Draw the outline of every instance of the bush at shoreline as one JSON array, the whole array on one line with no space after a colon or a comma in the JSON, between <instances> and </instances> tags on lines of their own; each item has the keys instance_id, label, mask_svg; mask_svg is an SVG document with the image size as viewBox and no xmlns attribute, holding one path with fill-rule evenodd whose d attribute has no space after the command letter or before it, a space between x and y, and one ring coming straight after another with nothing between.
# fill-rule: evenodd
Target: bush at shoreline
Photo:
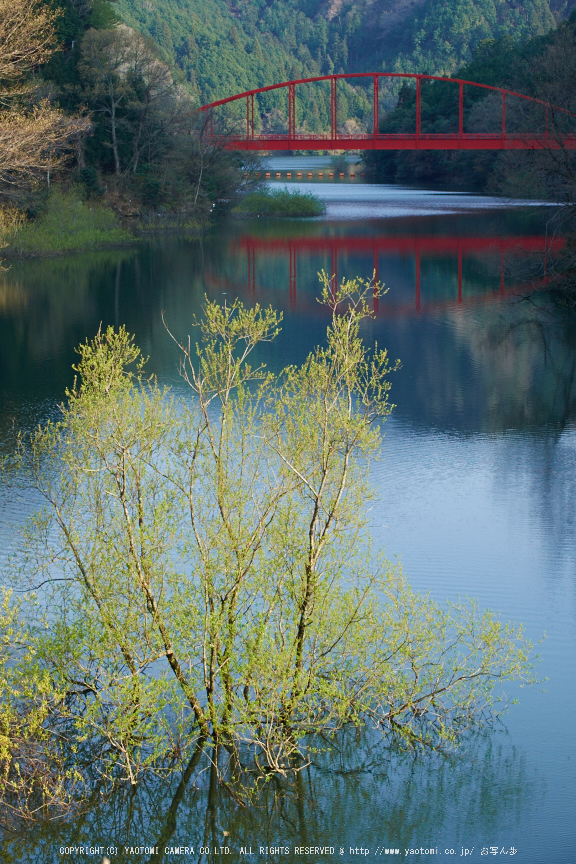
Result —
<instances>
[{"instance_id":1,"label":"bush at shoreline","mask_svg":"<svg viewBox=\"0 0 576 864\"><path fill-rule=\"evenodd\" d=\"M273 189L265 187L259 191L246 195L234 209L233 213L260 216L303 217L316 217L324 214L326 209L325 204L310 192L303 192L298 189L290 190L286 187Z\"/></svg>"},{"instance_id":2,"label":"bush at shoreline","mask_svg":"<svg viewBox=\"0 0 576 864\"><path fill-rule=\"evenodd\" d=\"M51 255L126 243L134 241L133 234L120 227L118 219L112 210L101 204L82 200L74 190L66 192L58 188L53 189L42 212L32 221L14 220L5 232L3 238L6 245L2 253L6 256L20 256Z\"/></svg>"}]
</instances>

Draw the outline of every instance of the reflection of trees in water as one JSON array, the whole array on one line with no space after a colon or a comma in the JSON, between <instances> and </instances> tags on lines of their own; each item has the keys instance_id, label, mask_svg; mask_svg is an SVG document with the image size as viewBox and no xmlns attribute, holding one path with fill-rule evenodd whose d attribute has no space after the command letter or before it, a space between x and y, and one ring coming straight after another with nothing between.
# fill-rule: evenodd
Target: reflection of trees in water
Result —
<instances>
[{"instance_id":1,"label":"reflection of trees in water","mask_svg":"<svg viewBox=\"0 0 576 864\"><path fill-rule=\"evenodd\" d=\"M574 429L576 418L576 322L574 311L558 310L546 305L537 306L530 302L519 302L495 309L482 311L472 318L456 315L451 319L459 341L464 342L482 376L486 409L486 424L491 431L517 430L526 433L522 448L518 447L517 439L503 441L503 447L498 451L497 474L505 488L520 475L529 476L538 524L544 528L544 535L553 556L563 558L566 550L572 557L576 542L576 525L573 515L573 503L576 497L576 439Z\"/></svg>"},{"instance_id":2,"label":"reflection of trees in water","mask_svg":"<svg viewBox=\"0 0 576 864\"><path fill-rule=\"evenodd\" d=\"M0 281L0 389L6 390L10 416L21 416L21 425L34 427L45 416L45 406L32 405L39 397L58 399L71 382L70 365L76 360L72 347L93 336L100 325L124 323L136 336L145 353L152 355L154 370L176 378L177 363L172 344L162 328L161 310L172 327L187 334L192 315L198 312L206 291L220 300L242 294L249 304L253 298L246 290L248 274L246 255L235 252L234 236L245 232L244 226L233 226L224 233L198 241L171 237L145 244L138 250L114 250L51 260L15 262ZM514 385L507 389L516 404L512 412L506 406L497 380L486 382L490 400L488 425L480 388L462 367L461 348L469 346L484 375L498 371L490 354L494 346L481 344L487 334L495 342L501 339L500 304L447 313L458 336L457 345L422 316L396 318L387 311L397 305L414 310L414 261L412 257L380 255L380 277L391 290L380 302L380 316L373 332L408 369L412 362L418 363L417 372L407 384L407 392L395 399L401 412L432 415L434 425L503 428L499 411L511 413L510 424L522 423L522 402ZM261 259L257 275L266 287L266 295L254 298L265 304L269 302L287 312L278 346L272 350L297 362L313 343L323 338L325 316L316 301L319 267L332 267L329 253L298 258L296 306L290 307L288 254ZM457 259L422 258L422 310L429 303L457 300ZM463 263L463 300L499 288L500 256L466 254ZM340 276L372 273L373 257L344 253L337 258ZM480 226L494 234L513 234L519 215L509 224L502 214L496 223L480 221ZM290 236L315 232L321 235L328 230L322 222L304 226L290 225ZM434 230L445 232L458 227L458 221L447 217ZM283 238L288 228L274 224L262 226L263 236L276 230ZM433 232L435 221L415 220L422 230ZM522 228L536 232L536 226L520 220ZM397 377L395 393L400 392L402 375Z\"/></svg>"},{"instance_id":3,"label":"reflection of trees in water","mask_svg":"<svg viewBox=\"0 0 576 864\"><path fill-rule=\"evenodd\" d=\"M290 855L266 855L267 862L316 859L291 853L294 846L334 846L337 858L339 846L377 846L435 846L446 841L452 845L495 842L509 845L517 840L514 829L532 807L535 778L528 776L523 756L496 733L488 732L467 740L464 751L448 756L399 752L384 746L374 733L347 729L330 742L320 742L315 761L290 780L269 776L247 804L241 803L232 788L218 782L213 750L195 754L181 774L164 780L149 775L137 789L121 788L108 797L95 783L92 798L82 816L64 823L37 825L13 838L10 849L16 861L52 863L61 860L60 845L116 845L120 853L112 860L158 864L162 861L223 860L223 855L200 856L199 847L231 847L230 859L238 860L240 847L290 846ZM166 846L194 846L195 856L163 854ZM124 855L124 847L158 847L158 854Z\"/></svg>"},{"instance_id":4,"label":"reflection of trees in water","mask_svg":"<svg viewBox=\"0 0 576 864\"><path fill-rule=\"evenodd\" d=\"M576 331L573 314L520 301L477 311L473 316L461 314L457 309L451 314L450 319L458 343L465 346L482 381L485 401L485 425L492 431L547 427L561 432L576 416Z\"/></svg>"},{"instance_id":5,"label":"reflection of trees in water","mask_svg":"<svg viewBox=\"0 0 576 864\"><path fill-rule=\"evenodd\" d=\"M60 258L11 262L8 270L0 275L0 393L5 392L0 418L0 450L6 440L8 450L12 445L11 430L14 417L19 428L33 428L53 412L55 400L49 398L54 394L59 399L71 381L71 365L75 360L74 347L97 330L99 322L108 318L102 300L114 283L114 276L121 264L134 256L133 250L110 250Z\"/></svg>"},{"instance_id":6,"label":"reflection of trees in water","mask_svg":"<svg viewBox=\"0 0 576 864\"><path fill-rule=\"evenodd\" d=\"M455 305L439 316L425 315L407 320L402 318L373 322L372 331L379 344L388 346L390 356L402 358L402 369L393 382L393 399L397 405L396 414L421 426L456 430L460 432L494 432L547 428L562 430L576 418L576 321L574 311L553 308L542 296L537 307L534 302L518 299L466 309Z\"/></svg>"},{"instance_id":7,"label":"reflection of trees in water","mask_svg":"<svg viewBox=\"0 0 576 864\"><path fill-rule=\"evenodd\" d=\"M0 284L0 315L5 316L9 314L21 314L27 309L29 302L29 296L25 287L17 281L10 284L3 280Z\"/></svg>"}]
</instances>

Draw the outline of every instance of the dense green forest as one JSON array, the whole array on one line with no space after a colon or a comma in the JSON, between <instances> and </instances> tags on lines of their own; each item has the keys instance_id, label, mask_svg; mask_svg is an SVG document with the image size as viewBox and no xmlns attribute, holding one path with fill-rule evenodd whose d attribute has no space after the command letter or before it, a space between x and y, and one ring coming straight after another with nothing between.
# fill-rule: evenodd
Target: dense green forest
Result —
<instances>
[{"instance_id":1,"label":"dense green forest","mask_svg":"<svg viewBox=\"0 0 576 864\"><path fill-rule=\"evenodd\" d=\"M286 80L329 74L362 71L412 71L449 75L464 62L470 62L480 41L508 36L518 42L548 32L569 8L566 3L552 5L546 0L529 0L521 4L513 0L378 0L353 3L343 0L169 0L118 0L117 11L126 23L153 38L167 64L181 73L197 103L210 102L242 91ZM344 85L339 92L339 124L352 132L371 123L371 98L363 88ZM309 112L298 100L310 97L296 92L299 127L320 131L329 127L329 88L316 87ZM286 131L285 95L269 94L259 99L263 130L274 132Z\"/></svg>"},{"instance_id":2,"label":"dense green forest","mask_svg":"<svg viewBox=\"0 0 576 864\"><path fill-rule=\"evenodd\" d=\"M288 79L351 71L412 71L451 75L462 63L470 61L477 46L483 39L510 36L519 41L544 33L555 26L555 15L566 11L567 6L551 9L547 0L474 0L416 0L409 2L384 0L352 2L340 0L194 0L118 0L118 11L124 21L150 35L161 48L166 59L182 71L197 98L205 103L242 91Z\"/></svg>"},{"instance_id":3,"label":"dense green forest","mask_svg":"<svg viewBox=\"0 0 576 864\"><path fill-rule=\"evenodd\" d=\"M414 182L431 181L465 185L499 193L540 197L559 196L558 200L574 200L572 153L561 148L559 153L496 153L488 151L383 151L366 154L369 170L374 180ZM576 11L559 28L520 43L507 36L497 40L485 40L477 47L473 60L456 70L454 77L498 87L538 98L574 114L575 88ZM458 130L458 87L449 83L423 81L421 95L421 128L423 133L439 133ZM501 126L501 99L499 94L473 87L464 87L464 132L498 131ZM415 128L416 87L405 85L400 92L397 107L381 120L380 131L389 133L410 132ZM545 122L542 108L509 95L506 104L506 127L508 131L543 130ZM567 121L573 133L569 114L550 109L549 118L550 135L561 134Z\"/></svg>"}]
</instances>

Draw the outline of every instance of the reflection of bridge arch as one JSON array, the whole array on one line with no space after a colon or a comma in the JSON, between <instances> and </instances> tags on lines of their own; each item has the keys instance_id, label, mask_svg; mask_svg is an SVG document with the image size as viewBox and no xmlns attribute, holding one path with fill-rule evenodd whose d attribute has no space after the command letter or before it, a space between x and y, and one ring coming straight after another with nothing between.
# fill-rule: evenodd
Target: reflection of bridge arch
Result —
<instances>
[{"instance_id":1,"label":"reflection of bridge arch","mask_svg":"<svg viewBox=\"0 0 576 864\"><path fill-rule=\"evenodd\" d=\"M400 150L410 149L475 150L540 149L576 148L576 135L550 135L549 125L551 118L560 114L572 117L567 111L529 96L505 89L460 79L408 73L345 73L294 80L246 91L202 106L200 110L206 113L210 119L210 130L213 137L213 111L220 106L246 100L246 133L221 138L223 145L230 149L253 150L316 150L320 149L357 150L377 149ZM404 79L415 82L416 92L415 115L415 129L413 133L380 133L379 128L379 97L381 80ZM422 133L421 110L421 90L423 81L450 83L458 87L459 109L458 130L450 133ZM373 118L371 131L363 134L346 135L338 131L338 82L349 79L372 80ZM298 132L296 120L296 86L328 81L330 85L330 133L320 133ZM480 88L500 94L502 101L501 130L497 132L464 132L464 87ZM288 132L284 134L257 135L255 129L255 113L258 95L283 90L287 93ZM537 106L541 115L539 128L530 133L506 132L506 105L511 96Z\"/></svg>"},{"instance_id":2,"label":"reflection of bridge arch","mask_svg":"<svg viewBox=\"0 0 576 864\"><path fill-rule=\"evenodd\" d=\"M250 297L265 296L267 290L256 283L256 263L258 257L287 256L289 273L288 286L290 304L295 306L297 298L297 258L303 254L325 254L330 256L330 272L338 279L338 254L342 252L371 255L376 278L379 279L379 255L383 253L414 256L415 267L414 304L393 305L387 298L386 307L403 312L418 311L422 308L420 277L421 257L455 257L458 263L457 296L451 299L426 303L426 308L439 308L455 304L473 304L515 293L522 289L521 285L505 286L505 254L543 254L545 267L546 255L557 253L564 246L564 240L559 238L552 241L541 236L508 237L440 236L436 235L355 237L308 236L283 238L272 238L244 235L233 244L233 249L246 253L247 269L247 282L243 286L212 273L206 273L207 284L232 291L242 286ZM462 266L465 255L488 253L500 257L500 288L492 293L464 298L462 291ZM530 288L544 288L548 282L545 276L536 284L532 284ZM379 303L375 300L375 312ZM302 297L297 305L302 305Z\"/></svg>"},{"instance_id":3,"label":"reflection of bridge arch","mask_svg":"<svg viewBox=\"0 0 576 864\"><path fill-rule=\"evenodd\" d=\"M549 254L557 251L565 244L562 239L549 240L539 236L515 237L491 237L418 235L414 236L357 237L333 237L267 238L247 236L241 238L238 245L247 252L249 280L255 277L255 255L287 253L289 257L289 272L290 296L295 299L297 286L296 253L330 253L331 262L330 271L337 279L338 275L338 252L372 254L374 272L379 280L379 255L383 252L415 255L415 308L420 309L420 267L422 254L431 257L458 256L458 302L462 303L462 263L464 254L485 253L500 254L500 293L504 295L504 253L524 254L537 252Z\"/></svg>"}]
</instances>

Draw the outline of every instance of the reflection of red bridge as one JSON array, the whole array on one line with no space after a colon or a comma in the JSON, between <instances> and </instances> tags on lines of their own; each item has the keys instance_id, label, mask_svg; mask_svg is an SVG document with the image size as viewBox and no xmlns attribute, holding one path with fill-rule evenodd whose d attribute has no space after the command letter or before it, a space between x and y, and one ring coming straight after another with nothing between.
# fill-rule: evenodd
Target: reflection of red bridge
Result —
<instances>
[{"instance_id":1,"label":"reflection of red bridge","mask_svg":"<svg viewBox=\"0 0 576 864\"><path fill-rule=\"evenodd\" d=\"M284 82L243 92L200 107L209 120L210 137L219 138L228 149L255 150L305 150L430 149L487 150L576 148L576 134L558 133L558 118L572 117L567 111L528 96L504 89L459 79L417 74L397 73L351 73L315 77ZM397 79L404 79L415 84L415 114L414 132L380 133L380 89L383 82L391 82ZM429 85L443 82L458 89L458 128L451 132L428 133L422 129L421 96L423 82ZM371 83L373 108L371 130L365 133L345 134L338 127L338 83L354 79L356 84ZM496 92L501 98L501 125L499 132L465 132L464 127L464 87ZM330 133L305 132L306 118L297 125L296 116L296 86L315 85L326 88L330 86ZM273 91L287 94L288 129L285 134L259 134L258 129L261 124L256 119L262 112L259 99L268 99ZM241 101L246 100L245 114L246 122L245 132L230 136L214 134L214 109ZM535 110L534 127L531 131L506 131L506 106L516 99Z\"/></svg>"},{"instance_id":2,"label":"reflection of red bridge","mask_svg":"<svg viewBox=\"0 0 576 864\"><path fill-rule=\"evenodd\" d=\"M297 256L330 254L330 273L338 279L338 252L372 256L373 271L379 279L379 258L382 253L413 256L415 263L415 309L421 309L421 257L455 257L458 263L457 302L462 304L462 265L464 256L489 255L500 260L500 288L493 296L497 296L518 291L520 286L505 286L505 256L540 254L543 260L544 276L535 287L544 287L546 283L546 257L559 251L565 245L562 238L551 240L541 236L505 237L412 235L386 236L311 236L280 238L270 238L245 235L234 244L236 249L245 251L247 256L248 291L253 295L267 292L256 285L256 257L287 255L289 265L289 290L291 303L295 303L297 288ZM479 298L466 298L471 301Z\"/></svg>"}]
</instances>

